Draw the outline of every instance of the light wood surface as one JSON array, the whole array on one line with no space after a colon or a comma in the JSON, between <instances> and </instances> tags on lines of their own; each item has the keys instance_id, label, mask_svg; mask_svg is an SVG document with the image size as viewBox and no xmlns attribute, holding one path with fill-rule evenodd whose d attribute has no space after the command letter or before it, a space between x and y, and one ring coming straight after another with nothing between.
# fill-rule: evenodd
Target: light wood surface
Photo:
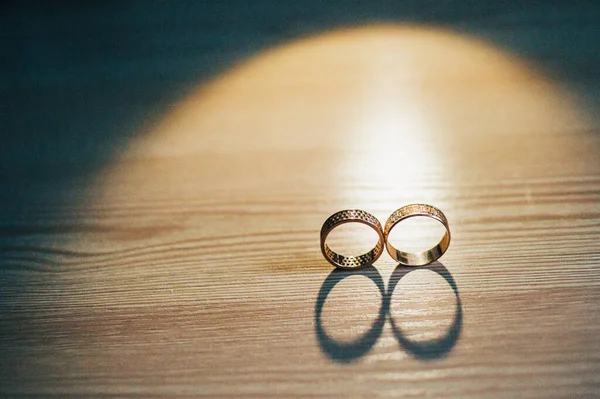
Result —
<instances>
[{"instance_id":1,"label":"light wood surface","mask_svg":"<svg viewBox=\"0 0 600 399\"><path fill-rule=\"evenodd\" d=\"M215 16L177 6L140 11L86 8L35 12L17 7L4 17L22 42L12 45L14 79L3 80L4 99L12 98L5 145L0 236L0 397L319 397L600 398L600 139L598 115L600 51L596 6L505 9L499 6L457 10L441 7L439 20L428 21L426 10L405 8L409 21L385 16L385 9L348 8L348 19L308 2L306 15L281 5L261 6L255 14L230 6ZM430 268L399 269L385 252L372 268L359 273L335 273L319 252L319 229L327 217L340 209L359 208L373 213L383 222L397 207L414 202L430 203L446 212L453 235L449 251ZM337 250L367 250L374 234L351 226L331 238ZM397 237L407 249L435 241L438 226L416 221ZM106 32L117 47L99 48L100 36L67 38L65 32ZM260 12L298 29L269 32ZM243 17L237 35L226 15ZM314 22L308 17L319 10L330 13ZM93 43L97 56L80 55ZM43 47L59 49L54 55L41 55ZM163 53L148 55L143 44ZM59 60L75 60L71 70ZM25 57L27 42L33 55Z\"/></svg>"}]
</instances>

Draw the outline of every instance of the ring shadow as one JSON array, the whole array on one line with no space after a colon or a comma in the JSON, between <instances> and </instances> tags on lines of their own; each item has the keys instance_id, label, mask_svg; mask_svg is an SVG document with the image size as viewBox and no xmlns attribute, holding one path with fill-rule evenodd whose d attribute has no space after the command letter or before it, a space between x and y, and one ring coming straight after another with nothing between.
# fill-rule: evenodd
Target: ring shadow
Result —
<instances>
[{"instance_id":1,"label":"ring shadow","mask_svg":"<svg viewBox=\"0 0 600 399\"><path fill-rule=\"evenodd\" d=\"M462 328L462 322L463 316L462 305L456 283L448 269L439 262L435 262L430 265L417 268L410 268L399 265L393 272L388 285L388 289L386 293L388 305L388 315L393 333L402 348L418 359L423 360L432 360L444 357L452 350L459 338ZM445 279L452 289L456 297L456 310L451 328L448 331L442 338L419 342L408 339L397 326L389 310L392 295L397 285L401 279L411 272L416 270L429 270L435 272Z\"/></svg>"},{"instance_id":2,"label":"ring shadow","mask_svg":"<svg viewBox=\"0 0 600 399\"><path fill-rule=\"evenodd\" d=\"M380 274L376 268L372 266L368 266L357 270L348 270L336 269L331 272L323 283L318 294L315 309L315 328L321 350L334 361L342 363L348 363L357 360L370 350L380 336L385 322L385 318L387 311L383 311L386 305L385 294L385 288L383 280ZM324 330L321 318L322 310L327 297L336 284L348 277L358 275L365 276L375 283L381 293L382 301L378 317L366 334L350 343L343 343L329 337Z\"/></svg>"},{"instance_id":3,"label":"ring shadow","mask_svg":"<svg viewBox=\"0 0 600 399\"><path fill-rule=\"evenodd\" d=\"M447 356L453 348L458 340L462 329L462 306L456 282L445 266L439 262L435 262L430 265L417 268L398 265L392 274L386 291L381 275L376 268L371 265L357 270L346 270L336 269L331 272L324 281L318 293L315 308L315 331L321 350L332 360L339 363L350 363L358 360L367 353L375 344L381 335L386 318L389 317L393 333L401 347L417 359L425 361L437 359ZM403 277L415 270L430 270L442 276L453 290L457 300L455 317L452 326L445 336L439 339L422 342L410 341L396 325L390 311L391 297L396 286ZM365 276L375 283L382 295L382 300L378 317L374 322L368 332L350 343L340 342L327 335L322 324L322 311L327 298L332 289L345 278L357 275Z\"/></svg>"}]
</instances>

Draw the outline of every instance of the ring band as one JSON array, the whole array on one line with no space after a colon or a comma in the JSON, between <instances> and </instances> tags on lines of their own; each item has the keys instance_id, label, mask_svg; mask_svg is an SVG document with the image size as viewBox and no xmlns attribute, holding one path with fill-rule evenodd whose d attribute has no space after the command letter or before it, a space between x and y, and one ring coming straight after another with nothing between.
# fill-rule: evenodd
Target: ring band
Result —
<instances>
[{"instance_id":1,"label":"ring band","mask_svg":"<svg viewBox=\"0 0 600 399\"><path fill-rule=\"evenodd\" d=\"M385 242L381 224L377 218L369 213L358 209L350 209L337 212L329 217L323 224L320 234L320 241L322 254L331 264L340 269L355 269L370 265L376 261L382 253ZM365 254L356 257L350 256L344 256L337 253L330 249L326 243L326 239L329 233L337 226L352 222L356 222L368 225L376 231L379 237L378 241L374 248Z\"/></svg>"},{"instance_id":2,"label":"ring band","mask_svg":"<svg viewBox=\"0 0 600 399\"><path fill-rule=\"evenodd\" d=\"M412 266L422 266L433 262L442 256L449 246L451 237L448 222L442 211L430 205L424 204L411 204L398 209L387 219L385 226L384 235L386 244L386 248L391 257L403 265ZM408 218L417 216L425 216L437 220L444 225L446 231L439 243L429 250L419 253L410 253L401 251L395 248L389 241L389 234L395 225Z\"/></svg>"}]
</instances>

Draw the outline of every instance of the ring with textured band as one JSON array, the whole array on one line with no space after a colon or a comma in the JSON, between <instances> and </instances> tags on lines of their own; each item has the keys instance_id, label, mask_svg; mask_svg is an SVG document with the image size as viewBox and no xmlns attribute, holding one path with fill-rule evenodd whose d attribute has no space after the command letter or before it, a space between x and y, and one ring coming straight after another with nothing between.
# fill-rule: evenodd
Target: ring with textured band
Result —
<instances>
[{"instance_id":1,"label":"ring with textured band","mask_svg":"<svg viewBox=\"0 0 600 399\"><path fill-rule=\"evenodd\" d=\"M355 269L367 266L372 264L379 258L383 251L385 239L384 238L381 224L377 218L368 212L356 209L350 209L337 212L329 217L324 223L321 229L320 236L320 242L322 254L331 264L340 269ZM326 242L327 237L332 230L341 224L356 222L364 224L374 229L378 235L378 241L374 248L366 253L359 256L345 256L337 253L330 249Z\"/></svg>"},{"instance_id":2,"label":"ring with textured band","mask_svg":"<svg viewBox=\"0 0 600 399\"><path fill-rule=\"evenodd\" d=\"M411 204L400 208L393 212L386 222L384 231L384 235L387 251L393 259L404 265L411 266L422 266L432 263L443 255L449 246L451 237L449 226L446 216L438 209L430 205L424 204ZM445 228L445 234L437 245L423 252L413 253L401 251L395 248L389 241L389 235L394 226L403 220L417 216L423 216L432 218L442 223Z\"/></svg>"}]
</instances>

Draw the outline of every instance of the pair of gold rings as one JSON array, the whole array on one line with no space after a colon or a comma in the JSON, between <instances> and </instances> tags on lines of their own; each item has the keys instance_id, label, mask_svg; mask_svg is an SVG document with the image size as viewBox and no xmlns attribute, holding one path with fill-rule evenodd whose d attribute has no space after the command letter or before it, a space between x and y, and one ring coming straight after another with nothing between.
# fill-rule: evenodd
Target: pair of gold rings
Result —
<instances>
[{"instance_id":1,"label":"pair of gold rings","mask_svg":"<svg viewBox=\"0 0 600 399\"><path fill-rule=\"evenodd\" d=\"M407 266L422 266L433 262L442 256L450 245L450 230L446 216L438 208L425 204L411 204L398 209L387 219L384 230L378 219L371 214L362 210L354 209L339 211L329 217L322 226L320 237L321 250L325 258L334 266L341 269L355 269L370 265L376 261L381 255L385 246L391 257L398 262ZM445 233L438 244L428 250L418 253L411 253L398 250L388 240L389 235L394 226L404 220L416 216L423 216L432 218L442 223L445 228ZM333 229L341 224L356 222L368 225L376 231L379 237L377 244L368 252L359 256L344 256L333 251L326 243L326 238Z\"/></svg>"}]
</instances>

